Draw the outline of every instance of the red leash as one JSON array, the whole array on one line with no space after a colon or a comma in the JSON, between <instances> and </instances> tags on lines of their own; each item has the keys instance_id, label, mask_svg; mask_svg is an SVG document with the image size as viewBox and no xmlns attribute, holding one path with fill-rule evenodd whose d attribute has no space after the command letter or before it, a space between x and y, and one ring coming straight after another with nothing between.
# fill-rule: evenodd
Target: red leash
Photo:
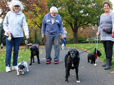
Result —
<instances>
[{"instance_id":1,"label":"red leash","mask_svg":"<svg viewBox=\"0 0 114 85\"><path fill-rule=\"evenodd\" d=\"M97 59L97 54L96 52L95 59Z\"/></svg>"},{"instance_id":2,"label":"red leash","mask_svg":"<svg viewBox=\"0 0 114 85\"><path fill-rule=\"evenodd\" d=\"M91 49L94 48L93 46L92 48L88 49L85 51L80 52L79 54L86 52Z\"/></svg>"}]
</instances>

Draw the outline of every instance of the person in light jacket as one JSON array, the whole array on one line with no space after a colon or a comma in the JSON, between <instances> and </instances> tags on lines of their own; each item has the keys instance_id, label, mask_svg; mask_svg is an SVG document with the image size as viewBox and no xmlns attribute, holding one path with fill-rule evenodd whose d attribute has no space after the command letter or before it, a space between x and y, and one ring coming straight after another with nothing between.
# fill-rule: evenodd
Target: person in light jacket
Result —
<instances>
[{"instance_id":1,"label":"person in light jacket","mask_svg":"<svg viewBox=\"0 0 114 85\"><path fill-rule=\"evenodd\" d=\"M64 33L64 37L65 38L61 39L61 46L64 42L65 48L66 46L66 39L67 35L66 37L67 32L65 27L63 27Z\"/></svg>"},{"instance_id":2,"label":"person in light jacket","mask_svg":"<svg viewBox=\"0 0 114 85\"><path fill-rule=\"evenodd\" d=\"M52 6L50 9L50 13L46 14L43 19L42 24L41 32L42 34L42 38L46 37L45 38L45 42L46 56L46 64L50 64L52 59L51 56L51 51L53 42L54 43L55 55L54 60L54 64L58 64L59 62L60 48L60 32L62 36L62 40L64 37L63 28L62 24L62 20L59 14L56 13L58 13L58 9L56 7ZM47 33L44 33L45 32Z\"/></svg>"},{"instance_id":3,"label":"person in light jacket","mask_svg":"<svg viewBox=\"0 0 114 85\"><path fill-rule=\"evenodd\" d=\"M10 72L11 71L10 67L11 59L12 48L14 45L13 60L12 70L17 70L17 66L18 56L19 47L21 40L21 39L23 36L23 29L27 40L29 37L29 33L28 26L26 22L25 16L22 12L23 8L24 9L22 4L21 2L17 0L14 0L10 2L9 1L8 5L10 9L10 10L6 15L3 22L3 28L5 32L6 40L6 60L5 58L6 66L6 72ZM9 38L10 36L10 40Z\"/></svg>"},{"instance_id":4,"label":"person in light jacket","mask_svg":"<svg viewBox=\"0 0 114 85\"><path fill-rule=\"evenodd\" d=\"M109 70L111 65L113 50L113 46L114 38L112 38L112 34L111 33L112 32L114 32L114 11L113 13L110 9L110 5L109 2L105 1L103 4L103 8L105 12L106 13L101 14L100 19L100 23L98 29L98 31L96 35L99 36L100 34L101 40L103 43L104 48L106 57L106 63L103 65L101 66L104 67L104 70ZM110 33L109 33L108 29L109 31L111 28L111 31Z\"/></svg>"}]
</instances>

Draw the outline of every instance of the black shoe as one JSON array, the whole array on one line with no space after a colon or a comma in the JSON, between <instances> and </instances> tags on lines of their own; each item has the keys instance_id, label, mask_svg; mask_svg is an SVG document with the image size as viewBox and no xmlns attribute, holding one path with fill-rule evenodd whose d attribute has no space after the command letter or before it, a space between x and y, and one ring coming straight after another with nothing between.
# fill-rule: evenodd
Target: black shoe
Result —
<instances>
[{"instance_id":1,"label":"black shoe","mask_svg":"<svg viewBox=\"0 0 114 85\"><path fill-rule=\"evenodd\" d=\"M105 70L109 70L111 68L106 66L104 69Z\"/></svg>"},{"instance_id":2,"label":"black shoe","mask_svg":"<svg viewBox=\"0 0 114 85\"><path fill-rule=\"evenodd\" d=\"M106 59L106 65L104 69L105 70L109 70L110 69L111 61L110 59Z\"/></svg>"}]
</instances>

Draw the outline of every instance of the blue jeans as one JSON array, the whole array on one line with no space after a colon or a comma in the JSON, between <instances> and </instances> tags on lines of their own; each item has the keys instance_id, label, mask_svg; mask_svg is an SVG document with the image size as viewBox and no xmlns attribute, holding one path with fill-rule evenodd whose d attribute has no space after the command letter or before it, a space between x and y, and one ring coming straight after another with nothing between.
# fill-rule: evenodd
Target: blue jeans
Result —
<instances>
[{"instance_id":1,"label":"blue jeans","mask_svg":"<svg viewBox=\"0 0 114 85\"><path fill-rule=\"evenodd\" d=\"M14 50L13 55L13 66L17 66L18 54L19 47L21 40L21 38L14 38L10 40L12 41L8 41L7 39L8 37L6 35L6 58L5 63L6 61L6 66L9 66L10 68L11 58L12 48L14 45L14 49L13 52Z\"/></svg>"},{"instance_id":2,"label":"blue jeans","mask_svg":"<svg viewBox=\"0 0 114 85\"><path fill-rule=\"evenodd\" d=\"M61 46L64 42L65 48L66 46L66 38L62 38L64 39L61 39Z\"/></svg>"}]
</instances>

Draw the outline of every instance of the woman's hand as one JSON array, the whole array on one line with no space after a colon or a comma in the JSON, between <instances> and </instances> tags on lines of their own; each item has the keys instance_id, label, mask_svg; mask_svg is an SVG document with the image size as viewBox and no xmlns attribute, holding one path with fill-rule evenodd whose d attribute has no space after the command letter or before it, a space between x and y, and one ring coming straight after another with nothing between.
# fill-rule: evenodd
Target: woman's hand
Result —
<instances>
[{"instance_id":1,"label":"woman's hand","mask_svg":"<svg viewBox=\"0 0 114 85\"><path fill-rule=\"evenodd\" d=\"M42 35L42 38L46 37L44 36L46 35Z\"/></svg>"},{"instance_id":2,"label":"woman's hand","mask_svg":"<svg viewBox=\"0 0 114 85\"><path fill-rule=\"evenodd\" d=\"M65 36L60 37L63 39L64 37Z\"/></svg>"},{"instance_id":3,"label":"woman's hand","mask_svg":"<svg viewBox=\"0 0 114 85\"><path fill-rule=\"evenodd\" d=\"M114 33L114 29L113 28L112 33Z\"/></svg>"},{"instance_id":4,"label":"woman's hand","mask_svg":"<svg viewBox=\"0 0 114 85\"><path fill-rule=\"evenodd\" d=\"M99 33L97 31L96 36L99 36Z\"/></svg>"},{"instance_id":5,"label":"woman's hand","mask_svg":"<svg viewBox=\"0 0 114 85\"><path fill-rule=\"evenodd\" d=\"M26 39L29 39L29 35L26 35Z\"/></svg>"},{"instance_id":6,"label":"woman's hand","mask_svg":"<svg viewBox=\"0 0 114 85\"><path fill-rule=\"evenodd\" d=\"M8 37L10 34L9 30L7 33Z\"/></svg>"}]
</instances>

